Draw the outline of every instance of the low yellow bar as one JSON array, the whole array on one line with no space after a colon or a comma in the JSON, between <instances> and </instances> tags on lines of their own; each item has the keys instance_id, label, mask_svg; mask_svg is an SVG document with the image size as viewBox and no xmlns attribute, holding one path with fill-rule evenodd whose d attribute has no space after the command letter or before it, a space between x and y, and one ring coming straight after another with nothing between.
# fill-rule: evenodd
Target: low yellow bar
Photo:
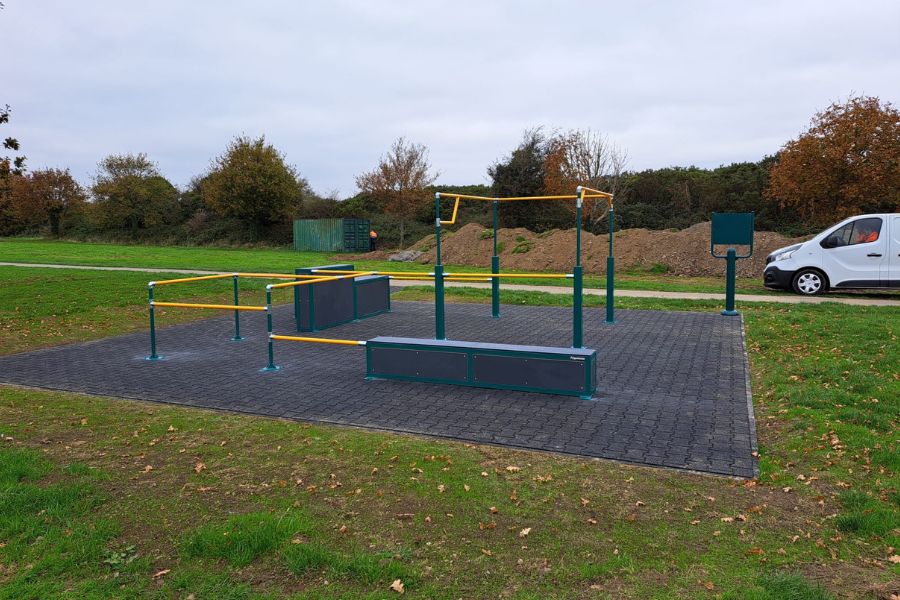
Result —
<instances>
[{"instance_id":1,"label":"low yellow bar","mask_svg":"<svg viewBox=\"0 0 900 600\"><path fill-rule=\"evenodd\" d=\"M174 302L165 302L155 301L151 304L156 307L166 307L198 308L205 309L235 310L246 311L267 311L266 307L262 306L230 305L206 304L201 304Z\"/></svg>"},{"instance_id":2,"label":"low yellow bar","mask_svg":"<svg viewBox=\"0 0 900 600\"><path fill-rule=\"evenodd\" d=\"M340 339L306 337L279 335L271 334L270 339L277 340L305 342L339 345L363 346L367 345L365 341L360 341Z\"/></svg>"},{"instance_id":3,"label":"low yellow bar","mask_svg":"<svg viewBox=\"0 0 900 600\"><path fill-rule=\"evenodd\" d=\"M233 273L223 274L201 276L158 281L151 282L155 286L196 281L220 279L232 277Z\"/></svg>"}]
</instances>

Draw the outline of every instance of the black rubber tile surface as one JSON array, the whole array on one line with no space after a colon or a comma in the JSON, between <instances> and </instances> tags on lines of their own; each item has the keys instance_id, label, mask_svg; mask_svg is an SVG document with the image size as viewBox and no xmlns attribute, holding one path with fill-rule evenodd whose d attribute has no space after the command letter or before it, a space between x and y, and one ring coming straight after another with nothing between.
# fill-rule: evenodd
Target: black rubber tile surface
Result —
<instances>
[{"instance_id":1,"label":"black rubber tile surface","mask_svg":"<svg viewBox=\"0 0 900 600\"><path fill-rule=\"evenodd\" d=\"M366 380L364 348L276 341L275 356L279 372L260 372L266 364L265 323L263 314L242 313L243 342L231 342L233 319L231 315L158 330L158 347L165 360L148 362L148 333L133 334L0 358L0 382L297 419L401 431L744 477L756 475L756 437L741 319L706 313L619 310L615 325L604 324L602 310L585 310L585 346L598 349L598 389L593 399L409 382ZM491 319L489 305L447 304L447 330L449 339L568 347L571 343L571 308L503 306L501 319ZM394 301L392 312L311 335L362 340L382 335L430 338L434 335L433 304ZM293 307L278 307L274 313L276 333L294 334Z\"/></svg>"}]
</instances>

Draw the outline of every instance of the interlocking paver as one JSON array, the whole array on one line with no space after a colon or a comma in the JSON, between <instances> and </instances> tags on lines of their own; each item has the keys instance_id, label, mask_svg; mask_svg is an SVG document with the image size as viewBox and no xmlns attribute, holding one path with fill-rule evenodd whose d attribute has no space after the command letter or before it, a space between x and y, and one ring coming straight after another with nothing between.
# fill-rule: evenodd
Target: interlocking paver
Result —
<instances>
[{"instance_id":1,"label":"interlocking paver","mask_svg":"<svg viewBox=\"0 0 900 600\"><path fill-rule=\"evenodd\" d=\"M585 345L598 350L598 390L593 399L421 383L365 379L365 359L363 349L276 341L276 362L284 368L276 373L260 372L266 361L264 317L256 314L242 314L243 342L230 342L232 316L222 317L159 329L158 344L165 361L146 361L148 334L138 333L0 358L0 382L331 423L400 431L746 477L756 475L755 433L741 320L708 313L619 310L615 325L605 324L600 310L585 312ZM503 306L499 321L481 304L448 304L447 333L451 339L504 343L567 346L571 343L571 309L551 307ZM431 338L433 334L433 305L425 303L395 302L391 313L325 331L320 336L363 340L384 335ZM274 312L277 332L293 332L292 307L278 307Z\"/></svg>"}]
</instances>

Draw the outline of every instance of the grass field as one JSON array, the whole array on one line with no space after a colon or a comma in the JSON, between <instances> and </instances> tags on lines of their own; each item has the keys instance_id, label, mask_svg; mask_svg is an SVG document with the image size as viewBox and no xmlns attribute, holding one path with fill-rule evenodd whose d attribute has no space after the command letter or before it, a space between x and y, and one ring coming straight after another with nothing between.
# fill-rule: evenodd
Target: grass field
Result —
<instances>
[{"instance_id":1,"label":"grass field","mask_svg":"<svg viewBox=\"0 0 900 600\"><path fill-rule=\"evenodd\" d=\"M0 260L7 262L43 263L102 266L118 266L208 270L282 272L292 273L294 268L347 261L347 257L330 253L298 252L288 249L235 249L200 247L166 247L87 243L21 238L0 238ZM693 292L724 293L724 262L723 277L669 277L652 266L645 270L620 271L616 278L617 288ZM432 266L415 263L394 263L386 261L352 260L356 268L428 272ZM741 292L760 294L775 294L763 288L760 278L742 279L737 280L737 289ZM566 280L516 280L516 282L540 285L572 285ZM605 279L588 275L586 284L595 287L605 286ZM486 270L470 267L455 267L456 271L475 272Z\"/></svg>"},{"instance_id":2,"label":"grass field","mask_svg":"<svg viewBox=\"0 0 900 600\"><path fill-rule=\"evenodd\" d=\"M205 598L398 598L389 585L400 579L409 598L703 598L756 599L889 598L900 591L900 450L897 437L900 400L900 308L757 304L743 307L759 433L761 477L744 481L500 448L5 386L0 392L0 598L94 597ZM0 268L0 354L94 338L146 327L146 275L137 273ZM172 299L228 300L230 281L189 284L172 291ZM719 303L622 298L623 309L716 310ZM569 304L570 298L539 292L507 292L504 301L521 304ZM453 301L488 302L487 291L449 289ZM163 325L200 316L199 312L170 310L160 316ZM395 294L396 299L425 299L431 290L424 286ZM246 287L242 303L259 302L262 282Z\"/></svg>"}]
</instances>

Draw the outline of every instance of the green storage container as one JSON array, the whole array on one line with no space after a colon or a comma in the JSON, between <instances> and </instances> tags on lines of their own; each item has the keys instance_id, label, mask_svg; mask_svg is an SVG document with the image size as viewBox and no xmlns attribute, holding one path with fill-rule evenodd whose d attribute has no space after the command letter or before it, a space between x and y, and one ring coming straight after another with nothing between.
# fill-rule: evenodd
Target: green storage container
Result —
<instances>
[{"instance_id":1,"label":"green storage container","mask_svg":"<svg viewBox=\"0 0 900 600\"><path fill-rule=\"evenodd\" d=\"M298 251L362 252L368 251L370 247L369 242L370 221L363 219L302 219L294 221L293 233L294 249Z\"/></svg>"}]
</instances>

